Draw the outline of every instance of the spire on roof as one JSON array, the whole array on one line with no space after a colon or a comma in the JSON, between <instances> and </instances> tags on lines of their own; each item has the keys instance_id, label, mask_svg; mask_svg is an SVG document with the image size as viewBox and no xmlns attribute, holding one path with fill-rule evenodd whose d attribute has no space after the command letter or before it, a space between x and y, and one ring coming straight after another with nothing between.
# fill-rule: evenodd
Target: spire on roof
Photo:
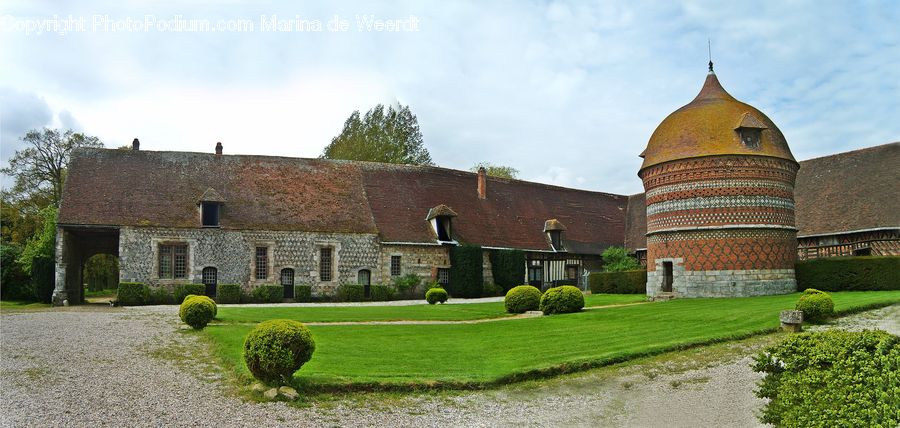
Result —
<instances>
[{"instance_id":1,"label":"spire on roof","mask_svg":"<svg viewBox=\"0 0 900 428\"><path fill-rule=\"evenodd\" d=\"M711 42L709 38L708 41L708 49L709 61L708 65L710 74L714 74L713 65L713 63L711 59Z\"/></svg>"}]
</instances>

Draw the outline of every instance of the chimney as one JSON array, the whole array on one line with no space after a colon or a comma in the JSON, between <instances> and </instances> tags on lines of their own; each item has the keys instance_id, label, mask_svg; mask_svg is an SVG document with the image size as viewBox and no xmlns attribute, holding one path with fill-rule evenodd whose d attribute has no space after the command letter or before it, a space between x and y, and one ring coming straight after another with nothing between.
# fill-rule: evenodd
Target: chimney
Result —
<instances>
[{"instance_id":1,"label":"chimney","mask_svg":"<svg viewBox=\"0 0 900 428\"><path fill-rule=\"evenodd\" d=\"M140 143L138 138L134 138L133 142L132 143L132 150L135 151L139 151L140 147Z\"/></svg>"},{"instance_id":2,"label":"chimney","mask_svg":"<svg viewBox=\"0 0 900 428\"><path fill-rule=\"evenodd\" d=\"M486 169L483 167L479 167L477 174L477 188L479 199L486 199Z\"/></svg>"},{"instance_id":3,"label":"chimney","mask_svg":"<svg viewBox=\"0 0 900 428\"><path fill-rule=\"evenodd\" d=\"M218 155L222 155L223 147L221 142L217 142L215 149L215 154Z\"/></svg>"}]
</instances>

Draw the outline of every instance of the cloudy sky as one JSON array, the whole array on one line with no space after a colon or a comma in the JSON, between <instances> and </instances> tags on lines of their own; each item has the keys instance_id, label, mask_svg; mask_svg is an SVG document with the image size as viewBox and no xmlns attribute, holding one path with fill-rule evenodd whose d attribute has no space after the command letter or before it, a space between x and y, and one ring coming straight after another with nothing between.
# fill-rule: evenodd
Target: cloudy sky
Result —
<instances>
[{"instance_id":1,"label":"cloudy sky","mask_svg":"<svg viewBox=\"0 0 900 428\"><path fill-rule=\"evenodd\" d=\"M417 115L427 147L438 165L465 170L480 160L516 167L524 179L585 189L627 194L643 191L636 173L641 161L637 156L660 120L696 95L705 77L709 37L718 78L732 95L761 109L780 126L798 160L900 140L900 5L895 1L639 2L454 1L446 2L299 2L213 1L111 2L87 1L76 4L25 0L0 3L0 142L3 165L20 144L24 131L45 126L71 128L99 137L109 148L125 145L138 136L146 150L211 151L218 140L228 153L318 157L353 109L366 110L378 103L403 103ZM402 31L378 31L372 20L395 21ZM53 16L69 25L46 29Z\"/></svg>"}]
</instances>

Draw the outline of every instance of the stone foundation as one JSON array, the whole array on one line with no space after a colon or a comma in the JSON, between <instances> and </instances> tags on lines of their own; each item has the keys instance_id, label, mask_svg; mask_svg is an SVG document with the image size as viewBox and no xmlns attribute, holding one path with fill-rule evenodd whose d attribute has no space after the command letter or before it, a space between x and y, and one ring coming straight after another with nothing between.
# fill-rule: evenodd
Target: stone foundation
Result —
<instances>
[{"instance_id":1,"label":"stone foundation","mask_svg":"<svg viewBox=\"0 0 900 428\"><path fill-rule=\"evenodd\" d=\"M675 262L673 268L673 292L675 297L686 298L713 297L743 297L794 293L796 290L796 283L793 269L747 270L689 271L685 271L683 266ZM663 269L659 267L654 271L648 271L647 295L652 297L662 292L663 278ZM660 266L662 261L673 261L671 260L658 260Z\"/></svg>"}]
</instances>

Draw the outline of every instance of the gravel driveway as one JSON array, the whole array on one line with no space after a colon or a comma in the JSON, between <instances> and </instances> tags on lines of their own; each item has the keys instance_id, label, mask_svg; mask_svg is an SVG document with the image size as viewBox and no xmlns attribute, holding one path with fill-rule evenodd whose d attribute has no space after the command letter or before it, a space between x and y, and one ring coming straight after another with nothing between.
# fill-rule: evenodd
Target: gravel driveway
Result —
<instances>
[{"instance_id":1,"label":"gravel driveway","mask_svg":"<svg viewBox=\"0 0 900 428\"><path fill-rule=\"evenodd\" d=\"M749 354L767 344L765 338L674 354L540 382L530 382L490 391L423 395L356 395L349 398L323 401L304 408L294 408L281 403L253 403L234 396L216 374L195 335L177 333L175 318L165 311L136 308L104 308L76 307L33 312L3 313L0 319L0 399L2 426L468 426L757 426L753 412L763 403L751 394L758 375L749 370ZM900 314L900 305L858 316L868 322ZM201 349L187 354L192 359L170 359L172 352L185 354L185 349ZM704 355L721 357L704 363Z\"/></svg>"}]
</instances>

